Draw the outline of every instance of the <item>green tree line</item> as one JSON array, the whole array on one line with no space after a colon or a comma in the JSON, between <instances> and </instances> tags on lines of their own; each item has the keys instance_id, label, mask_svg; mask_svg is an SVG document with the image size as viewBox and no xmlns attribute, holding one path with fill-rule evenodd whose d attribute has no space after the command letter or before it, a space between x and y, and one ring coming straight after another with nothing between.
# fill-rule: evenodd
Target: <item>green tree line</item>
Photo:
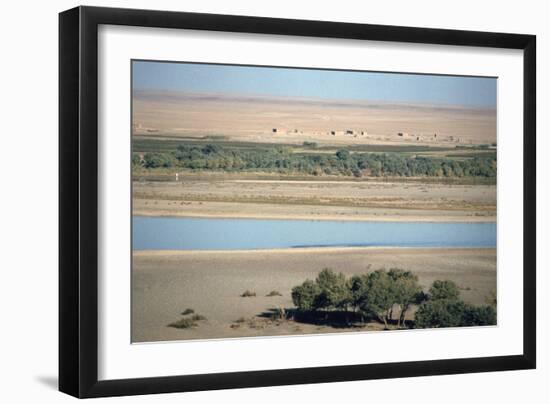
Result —
<instances>
[{"instance_id":1,"label":"green tree line","mask_svg":"<svg viewBox=\"0 0 550 404\"><path fill-rule=\"evenodd\" d=\"M315 280L307 280L292 289L292 300L299 312L328 313L335 311L358 313L362 323L369 319L375 319L383 323L387 329L390 323L396 323L397 328L407 327L426 328L491 325L496 324L496 311L493 305L476 306L468 304L461 300L458 286L453 281L434 281L428 292L424 293L418 282L418 277L410 271L394 268L387 271L382 269L370 273L346 278L344 274L325 269L319 273ZM413 306L417 307L412 324L406 324L406 315Z\"/></svg>"},{"instance_id":2,"label":"green tree line","mask_svg":"<svg viewBox=\"0 0 550 404\"><path fill-rule=\"evenodd\" d=\"M145 153L142 158L135 153L132 160L134 167L144 167L148 169L177 167L185 169L200 170L235 171L254 171L288 173L298 173L310 175L338 175L359 177L364 176L393 176L414 177L418 176L439 177L496 177L496 157L478 157L459 160L447 158L417 157L406 156L396 153L351 153L343 148L333 154L325 153L296 153L289 147L279 147L248 149L240 149L211 144L202 146L192 145L179 145L176 151L157 153Z\"/></svg>"}]
</instances>

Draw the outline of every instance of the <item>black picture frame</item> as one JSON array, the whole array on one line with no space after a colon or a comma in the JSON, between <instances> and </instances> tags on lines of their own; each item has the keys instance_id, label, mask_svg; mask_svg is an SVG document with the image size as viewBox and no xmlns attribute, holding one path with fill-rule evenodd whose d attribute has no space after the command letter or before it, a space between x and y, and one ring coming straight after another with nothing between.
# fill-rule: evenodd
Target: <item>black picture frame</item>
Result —
<instances>
[{"instance_id":1,"label":"black picture frame","mask_svg":"<svg viewBox=\"0 0 550 404\"><path fill-rule=\"evenodd\" d=\"M536 365L536 108L536 36L526 35L315 21L158 11L86 7L78 7L59 14L59 346L59 390L79 398L176 392L390 378L525 369L534 369ZM524 184L523 195L524 211L523 258L523 354L507 356L289 369L99 381L98 376L98 204L98 28L100 24L283 35L380 41L518 49L523 51L524 68L523 87Z\"/></svg>"}]
</instances>

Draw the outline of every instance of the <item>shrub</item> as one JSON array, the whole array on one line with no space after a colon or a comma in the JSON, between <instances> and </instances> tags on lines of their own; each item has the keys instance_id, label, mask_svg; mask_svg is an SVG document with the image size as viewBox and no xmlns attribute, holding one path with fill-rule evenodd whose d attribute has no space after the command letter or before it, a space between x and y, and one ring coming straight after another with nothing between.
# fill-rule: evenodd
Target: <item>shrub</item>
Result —
<instances>
[{"instance_id":1,"label":"shrub","mask_svg":"<svg viewBox=\"0 0 550 404\"><path fill-rule=\"evenodd\" d=\"M437 280L433 282L433 283L429 291L429 299L434 300L455 300L459 298L460 292L458 286L454 282L447 280L445 281Z\"/></svg>"},{"instance_id":2,"label":"shrub","mask_svg":"<svg viewBox=\"0 0 550 404\"><path fill-rule=\"evenodd\" d=\"M300 311L306 311L315 309L315 303L317 296L319 293L319 289L316 283L310 280L306 280L300 285L293 288L291 292L291 296L294 304Z\"/></svg>"},{"instance_id":3,"label":"shrub","mask_svg":"<svg viewBox=\"0 0 550 404\"><path fill-rule=\"evenodd\" d=\"M191 308L187 308L180 314L183 315L187 315L195 313L193 312L195 311Z\"/></svg>"},{"instance_id":4,"label":"shrub","mask_svg":"<svg viewBox=\"0 0 550 404\"><path fill-rule=\"evenodd\" d=\"M454 299L439 299L437 300L430 300L420 306L415 315L415 328L422 328L456 327L462 325L462 322L465 309L465 305L462 301Z\"/></svg>"},{"instance_id":5,"label":"shrub","mask_svg":"<svg viewBox=\"0 0 550 404\"><path fill-rule=\"evenodd\" d=\"M351 156L351 155L349 151L345 149L340 149L335 154L339 161L340 160L349 160Z\"/></svg>"},{"instance_id":6,"label":"shrub","mask_svg":"<svg viewBox=\"0 0 550 404\"><path fill-rule=\"evenodd\" d=\"M184 318L169 324L168 327L171 327L181 329L188 329L197 326L197 325L192 319L188 318Z\"/></svg>"},{"instance_id":7,"label":"shrub","mask_svg":"<svg viewBox=\"0 0 550 404\"><path fill-rule=\"evenodd\" d=\"M351 295L348 283L343 273L336 273L328 268L324 268L318 275L315 281L319 290L314 302L314 307L317 309L328 309L341 308L345 310L351 301Z\"/></svg>"},{"instance_id":8,"label":"shrub","mask_svg":"<svg viewBox=\"0 0 550 404\"><path fill-rule=\"evenodd\" d=\"M194 314L191 318L191 320L196 321L201 321L206 320L206 317L202 315L198 314Z\"/></svg>"},{"instance_id":9,"label":"shrub","mask_svg":"<svg viewBox=\"0 0 550 404\"><path fill-rule=\"evenodd\" d=\"M146 168L173 167L173 160L172 156L168 154L158 153L146 153L144 156L144 165Z\"/></svg>"},{"instance_id":10,"label":"shrub","mask_svg":"<svg viewBox=\"0 0 550 404\"><path fill-rule=\"evenodd\" d=\"M241 295L241 297L255 297L256 295L256 293L252 291L248 290L245 290Z\"/></svg>"},{"instance_id":11,"label":"shrub","mask_svg":"<svg viewBox=\"0 0 550 404\"><path fill-rule=\"evenodd\" d=\"M282 295L279 291L273 290L267 294L266 297L282 296Z\"/></svg>"},{"instance_id":12,"label":"shrub","mask_svg":"<svg viewBox=\"0 0 550 404\"><path fill-rule=\"evenodd\" d=\"M467 305L465 311L463 315L462 325L467 326L477 326L496 325L497 320L496 311L493 307L489 305L485 306L477 306Z\"/></svg>"},{"instance_id":13,"label":"shrub","mask_svg":"<svg viewBox=\"0 0 550 404\"><path fill-rule=\"evenodd\" d=\"M476 306L465 304L462 300L454 299L442 299L438 300L431 300L421 305L415 316L415 328L433 328L448 327L471 326L477 326L496 325L496 312L494 308L490 306Z\"/></svg>"}]
</instances>

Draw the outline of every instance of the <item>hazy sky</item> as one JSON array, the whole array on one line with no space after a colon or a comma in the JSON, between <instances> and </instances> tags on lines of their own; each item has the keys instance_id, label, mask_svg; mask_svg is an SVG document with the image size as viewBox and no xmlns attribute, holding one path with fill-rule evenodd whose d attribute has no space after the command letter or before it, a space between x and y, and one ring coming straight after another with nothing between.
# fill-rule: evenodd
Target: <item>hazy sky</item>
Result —
<instances>
[{"instance_id":1,"label":"hazy sky","mask_svg":"<svg viewBox=\"0 0 550 404\"><path fill-rule=\"evenodd\" d=\"M163 90L256 95L334 99L368 100L387 102L421 103L492 107L496 107L496 90L497 80L493 78L460 77L408 74L357 72L259 67L238 66L133 61L133 89Z\"/></svg>"}]
</instances>

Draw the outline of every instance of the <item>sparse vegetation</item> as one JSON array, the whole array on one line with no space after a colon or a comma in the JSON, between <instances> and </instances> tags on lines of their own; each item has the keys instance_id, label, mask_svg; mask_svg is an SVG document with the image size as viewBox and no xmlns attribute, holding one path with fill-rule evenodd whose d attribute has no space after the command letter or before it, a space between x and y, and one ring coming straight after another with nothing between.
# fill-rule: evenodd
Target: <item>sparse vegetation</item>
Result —
<instances>
[{"instance_id":1,"label":"sparse vegetation","mask_svg":"<svg viewBox=\"0 0 550 404\"><path fill-rule=\"evenodd\" d=\"M206 317L202 315L198 314L193 314L194 310L190 308L187 308L180 314L184 316L188 316L169 324L168 327L176 328L181 329L187 329L197 327L199 321L205 321Z\"/></svg>"},{"instance_id":2,"label":"sparse vegetation","mask_svg":"<svg viewBox=\"0 0 550 404\"><path fill-rule=\"evenodd\" d=\"M183 318L179 320L169 324L168 327L171 327L181 329L187 329L198 326L196 322L189 318Z\"/></svg>"}]
</instances>

